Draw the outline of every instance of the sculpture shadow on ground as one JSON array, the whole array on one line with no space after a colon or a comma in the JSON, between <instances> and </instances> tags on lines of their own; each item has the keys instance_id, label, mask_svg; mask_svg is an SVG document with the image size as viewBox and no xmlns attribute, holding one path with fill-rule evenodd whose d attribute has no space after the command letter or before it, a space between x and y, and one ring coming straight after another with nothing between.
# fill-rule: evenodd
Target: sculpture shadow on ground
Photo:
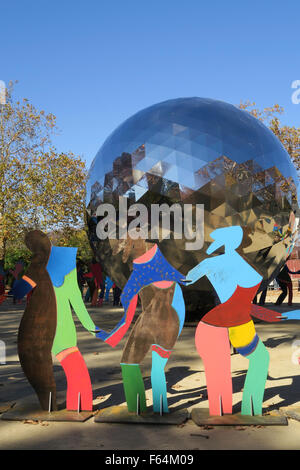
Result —
<instances>
[{"instance_id":1,"label":"sculpture shadow on ground","mask_svg":"<svg viewBox=\"0 0 300 470\"><path fill-rule=\"evenodd\" d=\"M180 385L179 382L200 372L184 366L170 368L166 373L168 389L168 403L172 411L178 411L188 407L196 406L203 401L207 401L207 392L206 385L201 385L198 387L186 388ZM290 376L275 378L268 376L267 381L272 383L283 380L291 379L293 383L286 385L271 386L265 389L264 398L264 402L272 400L278 395L282 401L264 407L264 413L284 407L291 406L300 400L300 376ZM107 399L96 406L97 410L125 403L125 397L122 382L119 382L94 389L94 399L100 396L103 397L109 396ZM233 394L242 392L246 376L247 370L241 370L236 372L232 379L233 389ZM241 412L241 402L239 401L233 405L233 414ZM144 381L146 390L151 390L151 380L149 376L145 376Z\"/></svg>"},{"instance_id":2,"label":"sculpture shadow on ground","mask_svg":"<svg viewBox=\"0 0 300 470\"><path fill-rule=\"evenodd\" d=\"M300 401L300 375L280 377L274 378L268 375L267 380L269 386L265 389L264 396L264 403L275 398L278 395L282 401L272 404L265 406L263 412L268 412L273 410L277 410L282 407L292 406L294 404ZM239 393L243 389L247 371L246 370L236 371L232 381L233 383L233 393ZM278 381L286 380L291 379L293 383L286 385L270 386L270 383ZM240 412L240 402L233 405L233 413L237 413Z\"/></svg>"},{"instance_id":3,"label":"sculpture shadow on ground","mask_svg":"<svg viewBox=\"0 0 300 470\"><path fill-rule=\"evenodd\" d=\"M283 380L292 379L292 384L283 385L267 388L265 392L265 401L275 397L275 396L279 395L282 401L279 403L270 405L267 410L269 411L283 407L291 406L300 401L300 375L293 376L287 376L276 379L269 377L268 378L269 381Z\"/></svg>"},{"instance_id":4,"label":"sculpture shadow on ground","mask_svg":"<svg viewBox=\"0 0 300 470\"><path fill-rule=\"evenodd\" d=\"M196 370L191 370L188 366L172 367L166 372L168 399L168 404L172 407L172 411L177 411L185 408L189 406L195 405L202 401L206 395L206 386L201 386L187 389L182 386L182 391L174 388L180 381L200 372ZM109 396L106 400L97 405L97 409L101 409L122 404L126 402L122 382L100 387L94 390L94 401L98 397L104 397ZM151 378L147 375L144 379L145 389L147 390L151 389ZM173 406L173 405L183 400L185 401L177 406Z\"/></svg>"},{"instance_id":5,"label":"sculpture shadow on ground","mask_svg":"<svg viewBox=\"0 0 300 470\"><path fill-rule=\"evenodd\" d=\"M275 348L281 344L287 343L287 342L291 343L293 341L297 338L297 335L292 336L291 335L287 335L283 336L275 338L270 338L263 342L267 348Z\"/></svg>"}]
</instances>

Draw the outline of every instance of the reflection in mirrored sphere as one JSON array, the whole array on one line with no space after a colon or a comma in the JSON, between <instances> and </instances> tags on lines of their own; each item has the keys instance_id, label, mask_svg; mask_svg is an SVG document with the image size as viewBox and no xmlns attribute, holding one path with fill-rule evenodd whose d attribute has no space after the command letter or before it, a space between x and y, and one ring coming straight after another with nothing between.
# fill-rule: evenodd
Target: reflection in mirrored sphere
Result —
<instances>
[{"instance_id":1,"label":"reflection in mirrored sphere","mask_svg":"<svg viewBox=\"0 0 300 470\"><path fill-rule=\"evenodd\" d=\"M119 287L123 288L131 272L132 257L124 257L124 240L100 240L95 230L101 218L96 215L97 208L105 202L116 207L116 225L119 225L119 201L125 198L129 207L136 203L144 204L149 210L153 204L179 204L182 209L186 205L204 204L204 243L201 249L187 250L185 234L180 240L174 237L174 215L171 211L170 227L171 233L169 238L154 240L148 235L149 242L157 242L161 251L169 262L184 275L207 256L206 251L211 242L210 233L218 227L241 225L245 234L238 251L264 278L261 289L274 277L282 266L295 240L295 211L298 207L299 180L291 159L276 136L263 124L248 113L224 102L200 98L184 98L171 100L154 105L139 112L120 125L106 140L95 157L90 169L87 186L87 213L90 241L96 256L107 273ZM197 312L198 319L219 301L210 282L204 277L195 284L184 289L187 310ZM114 249L116 243L121 243L119 251Z\"/></svg>"}]
</instances>

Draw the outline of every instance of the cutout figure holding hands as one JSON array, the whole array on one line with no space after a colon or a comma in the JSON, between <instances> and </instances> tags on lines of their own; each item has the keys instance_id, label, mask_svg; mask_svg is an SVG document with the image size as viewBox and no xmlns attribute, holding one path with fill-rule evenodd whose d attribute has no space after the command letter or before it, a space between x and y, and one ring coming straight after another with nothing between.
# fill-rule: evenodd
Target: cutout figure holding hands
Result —
<instances>
[{"instance_id":1,"label":"cutout figure holding hands","mask_svg":"<svg viewBox=\"0 0 300 470\"><path fill-rule=\"evenodd\" d=\"M224 413L232 414L232 386L230 356L230 342L237 351L249 360L249 365L244 387L241 411L243 415L262 414L262 404L269 363L269 353L257 335L251 318L252 310L252 301L260 285L262 278L236 251L243 239L243 229L239 226L234 226L217 229L210 234L213 241L207 250L207 254L211 254L224 245L226 253L204 259L186 275L187 285L194 283L202 276L206 276L212 284L221 302L204 316L198 325L195 336L196 347L204 363L208 391L209 409L211 415L220 415Z\"/></svg>"},{"instance_id":2,"label":"cutout figure holding hands","mask_svg":"<svg viewBox=\"0 0 300 470\"><path fill-rule=\"evenodd\" d=\"M77 248L52 246L50 240L43 232L36 230L26 234L25 243L33 254L30 266L21 280L16 281L11 292L18 300L33 291L26 307L20 324L18 336L18 351L21 364L25 374L38 396L42 409L49 410L49 397L51 392L52 409L57 409L56 400L56 386L53 374L53 366L51 352L57 358L64 370L67 380L67 410L74 410L80 409L88 411L92 410L92 388L89 373L84 360L77 346L77 339L76 330L71 310L71 305L82 325L93 335L96 327L85 307L77 281L76 258Z\"/></svg>"}]
</instances>

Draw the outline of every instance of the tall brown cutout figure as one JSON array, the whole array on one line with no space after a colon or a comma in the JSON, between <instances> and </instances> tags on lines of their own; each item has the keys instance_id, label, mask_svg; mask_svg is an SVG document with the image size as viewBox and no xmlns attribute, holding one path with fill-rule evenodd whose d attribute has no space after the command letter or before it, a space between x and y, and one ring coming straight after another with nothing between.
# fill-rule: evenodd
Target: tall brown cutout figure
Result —
<instances>
[{"instance_id":1,"label":"tall brown cutout figure","mask_svg":"<svg viewBox=\"0 0 300 470\"><path fill-rule=\"evenodd\" d=\"M51 243L46 235L39 231L31 231L25 238L25 243L28 248L33 254L31 263L26 273L25 279L36 284L33 290L24 312L20 325L18 335L18 353L21 365L27 378L37 395L43 410L48 410L50 401L51 401L51 410L57 410L56 397L56 386L53 373L53 366L51 350L56 330L56 299L52 283L46 268L51 249Z\"/></svg>"}]
</instances>

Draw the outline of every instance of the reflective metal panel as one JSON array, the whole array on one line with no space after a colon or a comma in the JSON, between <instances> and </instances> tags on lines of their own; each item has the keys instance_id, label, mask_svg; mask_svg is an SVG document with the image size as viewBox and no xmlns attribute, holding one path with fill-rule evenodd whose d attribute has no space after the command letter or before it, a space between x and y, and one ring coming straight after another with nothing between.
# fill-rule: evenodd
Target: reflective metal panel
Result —
<instances>
[{"instance_id":1,"label":"reflective metal panel","mask_svg":"<svg viewBox=\"0 0 300 470\"><path fill-rule=\"evenodd\" d=\"M201 98L186 98L166 101L142 110L121 124L106 140L97 154L90 168L87 186L87 208L90 240L96 256L112 279L122 288L131 273L131 261L122 261L122 251L115 255L111 254L115 241L99 240L96 234L96 227L99 220L96 216L97 207L103 203L112 203L118 211L119 196L127 197L129 206L137 202L145 204L150 210L151 204L204 204L204 247L200 250L188 251L184 248L186 240L160 239L158 244L163 254L172 265L184 274L207 256L206 250L211 241L209 235L215 228L233 225L242 225L245 235L239 252L263 276L266 283L274 277L283 264L287 254L294 241L295 218L293 211L298 207L299 193L299 182L297 174L289 156L277 138L266 126L246 112L224 102ZM218 302L210 282L205 278L194 285L185 289L185 297L188 310L198 311L200 316Z\"/></svg>"}]
</instances>

